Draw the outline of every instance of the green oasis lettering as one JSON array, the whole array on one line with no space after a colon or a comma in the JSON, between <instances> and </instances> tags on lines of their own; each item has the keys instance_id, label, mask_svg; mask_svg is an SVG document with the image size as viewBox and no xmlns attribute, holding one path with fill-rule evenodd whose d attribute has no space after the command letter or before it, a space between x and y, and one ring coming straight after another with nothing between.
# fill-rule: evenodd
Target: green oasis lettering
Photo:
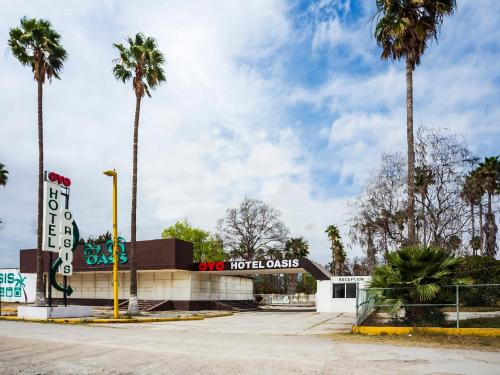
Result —
<instances>
[{"instance_id":1,"label":"green oasis lettering","mask_svg":"<svg viewBox=\"0 0 500 375\"><path fill-rule=\"evenodd\" d=\"M15 279L15 274L13 273L0 273L0 283L4 283L9 284L14 283Z\"/></svg>"},{"instance_id":2,"label":"green oasis lettering","mask_svg":"<svg viewBox=\"0 0 500 375\"><path fill-rule=\"evenodd\" d=\"M89 255L86 259L86 263L89 265L93 265L96 264L97 260L97 255Z\"/></svg>"}]
</instances>

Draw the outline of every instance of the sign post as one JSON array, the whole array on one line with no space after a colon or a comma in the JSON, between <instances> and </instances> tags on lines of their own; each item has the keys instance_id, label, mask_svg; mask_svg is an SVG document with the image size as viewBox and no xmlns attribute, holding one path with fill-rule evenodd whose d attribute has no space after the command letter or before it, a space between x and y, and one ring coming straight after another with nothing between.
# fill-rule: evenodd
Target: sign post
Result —
<instances>
[{"instance_id":1,"label":"sign post","mask_svg":"<svg viewBox=\"0 0 500 375\"><path fill-rule=\"evenodd\" d=\"M118 264L119 260L118 251L118 241L117 218L117 174L115 170L108 170L103 172L107 176L113 177L113 195L112 199L113 221L113 253L113 284L114 306L114 311L113 316L115 319L119 318L118 301Z\"/></svg>"}]
</instances>

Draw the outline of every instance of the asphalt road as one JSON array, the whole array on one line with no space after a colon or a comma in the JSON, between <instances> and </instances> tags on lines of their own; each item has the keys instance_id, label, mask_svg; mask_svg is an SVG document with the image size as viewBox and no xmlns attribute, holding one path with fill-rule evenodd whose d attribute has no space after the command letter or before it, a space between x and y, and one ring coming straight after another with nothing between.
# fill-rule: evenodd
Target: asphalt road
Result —
<instances>
[{"instance_id":1,"label":"asphalt road","mask_svg":"<svg viewBox=\"0 0 500 375\"><path fill-rule=\"evenodd\" d=\"M499 353L465 350L401 347L390 345L337 342L322 334L348 327L352 320L352 316L306 312L251 312L236 314L232 316L195 321L137 324L91 325L63 325L0 321L0 374L364 374L500 374L500 358Z\"/></svg>"}]
</instances>

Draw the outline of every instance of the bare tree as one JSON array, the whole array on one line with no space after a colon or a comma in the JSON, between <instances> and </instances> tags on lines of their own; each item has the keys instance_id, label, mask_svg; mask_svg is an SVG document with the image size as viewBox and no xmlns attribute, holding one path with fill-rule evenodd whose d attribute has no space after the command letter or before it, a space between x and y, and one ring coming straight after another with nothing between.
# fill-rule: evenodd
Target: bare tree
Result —
<instances>
[{"instance_id":1,"label":"bare tree","mask_svg":"<svg viewBox=\"0 0 500 375\"><path fill-rule=\"evenodd\" d=\"M476 160L462 139L446 130L420 127L417 131L415 144L416 166L416 200L418 208L418 214L416 218L416 239L419 244L438 246L455 253L466 250L471 232L469 226L471 215L471 206L463 194L463 188L469 169ZM354 210L350 233L351 240L366 250L368 268L372 269L378 253L385 253L409 244L408 238L407 195L405 182L406 168L402 155L395 153L382 154L381 165L368 181L362 194L352 204Z\"/></svg>"},{"instance_id":2,"label":"bare tree","mask_svg":"<svg viewBox=\"0 0 500 375\"><path fill-rule=\"evenodd\" d=\"M231 208L227 210L225 218L219 220L218 225L218 231L223 241L224 246L229 255L233 259L239 259L250 260L261 259L278 251L283 251L286 242L289 236L289 231L280 219L281 213L262 201L255 199L245 198L237 208Z\"/></svg>"}]
</instances>

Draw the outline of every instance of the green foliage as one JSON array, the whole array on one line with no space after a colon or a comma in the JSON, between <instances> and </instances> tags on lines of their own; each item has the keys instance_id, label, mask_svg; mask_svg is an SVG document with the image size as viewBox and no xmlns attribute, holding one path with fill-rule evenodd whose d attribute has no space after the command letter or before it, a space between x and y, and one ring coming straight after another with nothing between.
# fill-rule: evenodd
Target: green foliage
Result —
<instances>
[{"instance_id":1,"label":"green foliage","mask_svg":"<svg viewBox=\"0 0 500 375\"><path fill-rule=\"evenodd\" d=\"M80 239L80 244L83 244L88 243L93 245L100 244L104 244L108 241L112 239L112 234L108 231L104 232L106 233L101 234L96 237L92 236L89 236L86 241L84 239Z\"/></svg>"},{"instance_id":2,"label":"green foliage","mask_svg":"<svg viewBox=\"0 0 500 375\"><path fill-rule=\"evenodd\" d=\"M325 232L328 236L331 243L332 259L332 263L330 263L330 271L335 275L341 275L344 268L345 263L347 256L343 244L341 240L339 229L334 225L330 225L326 228Z\"/></svg>"},{"instance_id":3,"label":"green foliage","mask_svg":"<svg viewBox=\"0 0 500 375\"><path fill-rule=\"evenodd\" d=\"M376 0L377 13L372 19L377 19L377 23L374 34L378 45L382 48L382 59L389 59L397 60L404 58L410 63L413 69L420 63L420 59L424 52L430 40L437 38L438 33L444 17L452 14L456 7L456 0L434 0L430 1L400 0Z\"/></svg>"},{"instance_id":4,"label":"green foliage","mask_svg":"<svg viewBox=\"0 0 500 375\"><path fill-rule=\"evenodd\" d=\"M485 162L481 162L475 172L476 177L479 181L480 186L487 192L492 195L500 193L500 156L494 156L492 157L486 157L484 161Z\"/></svg>"},{"instance_id":5,"label":"green foliage","mask_svg":"<svg viewBox=\"0 0 500 375\"><path fill-rule=\"evenodd\" d=\"M377 266L374 270L370 287L375 288L395 288L379 291L379 297L384 301L394 305L398 310L403 304L431 302L436 298L444 285L467 282L467 280L457 278L457 270L463 259L447 255L447 253L440 249L429 247L407 247L387 255L386 264Z\"/></svg>"},{"instance_id":6,"label":"green foliage","mask_svg":"<svg viewBox=\"0 0 500 375\"><path fill-rule=\"evenodd\" d=\"M8 44L13 54L22 64L31 66L33 72L36 80L43 83L47 77L50 81L53 77L60 79L59 74L67 57L66 51L60 43L61 36L53 28L49 21L41 19L23 17L20 22L20 27L10 28Z\"/></svg>"},{"instance_id":7,"label":"green foliage","mask_svg":"<svg viewBox=\"0 0 500 375\"><path fill-rule=\"evenodd\" d=\"M291 238L287 240L285 244L284 255L284 259L291 259L307 257L309 253L309 245L307 241L302 237L298 237L294 238Z\"/></svg>"},{"instance_id":8,"label":"green foliage","mask_svg":"<svg viewBox=\"0 0 500 375\"><path fill-rule=\"evenodd\" d=\"M198 262L204 262L211 261L209 262L221 261L225 259L225 254L223 250L222 242L219 237L201 229L191 226L187 220L179 221L167 228L162 233L162 239L173 238L187 241L193 243L193 261Z\"/></svg>"},{"instance_id":9,"label":"green foliage","mask_svg":"<svg viewBox=\"0 0 500 375\"><path fill-rule=\"evenodd\" d=\"M298 279L297 288L297 292L300 293L311 294L315 294L316 292L317 287L317 283L315 279L310 275L306 273L305 272L299 280Z\"/></svg>"},{"instance_id":10,"label":"green foliage","mask_svg":"<svg viewBox=\"0 0 500 375\"><path fill-rule=\"evenodd\" d=\"M491 257L477 256L466 256L458 269L459 276L472 278L474 284L500 284L500 261ZM500 287L477 287L471 286L460 289L460 302L466 306L496 306L500 301Z\"/></svg>"},{"instance_id":11,"label":"green foliage","mask_svg":"<svg viewBox=\"0 0 500 375\"><path fill-rule=\"evenodd\" d=\"M142 98L146 94L151 97L150 89L153 89L166 80L164 69L165 59L162 53L158 48L156 40L151 37L146 37L141 33L137 33L134 38L128 37L127 40L129 45L126 47L122 44L113 44L119 51L120 57L114 61L113 73L116 79L120 80L124 83L132 78L133 88L137 96Z\"/></svg>"},{"instance_id":12,"label":"green foliage","mask_svg":"<svg viewBox=\"0 0 500 375\"><path fill-rule=\"evenodd\" d=\"M473 280L473 284L500 284L500 260L494 259L490 257L476 256L465 256L457 271L460 277L467 277Z\"/></svg>"}]
</instances>

